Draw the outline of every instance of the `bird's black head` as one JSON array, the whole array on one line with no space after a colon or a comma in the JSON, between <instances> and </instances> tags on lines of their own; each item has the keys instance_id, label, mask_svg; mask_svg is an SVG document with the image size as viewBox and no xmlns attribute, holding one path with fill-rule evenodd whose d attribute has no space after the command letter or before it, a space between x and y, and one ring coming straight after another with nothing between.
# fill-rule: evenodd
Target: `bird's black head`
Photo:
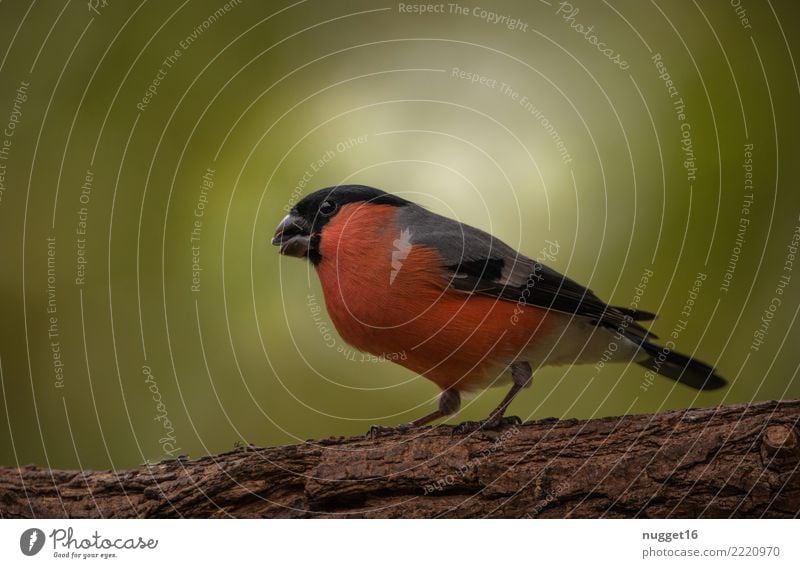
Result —
<instances>
[{"instance_id":1,"label":"bird's black head","mask_svg":"<svg viewBox=\"0 0 800 568\"><path fill-rule=\"evenodd\" d=\"M358 185L341 185L321 189L305 197L295 205L278 226L272 239L272 244L280 247L280 253L287 256L306 257L314 264L320 263L319 241L322 229L339 211L346 204L360 202L401 207L410 204L407 200L368 186Z\"/></svg>"}]
</instances>

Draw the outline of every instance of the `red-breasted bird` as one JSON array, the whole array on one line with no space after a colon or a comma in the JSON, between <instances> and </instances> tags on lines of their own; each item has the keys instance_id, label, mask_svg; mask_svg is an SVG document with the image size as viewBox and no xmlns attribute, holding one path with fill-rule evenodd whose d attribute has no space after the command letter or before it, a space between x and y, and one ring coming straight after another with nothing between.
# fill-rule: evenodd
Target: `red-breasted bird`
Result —
<instances>
[{"instance_id":1,"label":"red-breasted bird","mask_svg":"<svg viewBox=\"0 0 800 568\"><path fill-rule=\"evenodd\" d=\"M484 424L487 428L498 424L516 394L531 383L533 370L546 365L594 364L614 346L610 362L635 362L649 370L696 389L717 389L727 384L709 365L650 342L655 337L637 322L655 319L652 313L608 305L588 289L535 260L530 259L484 231L431 212L403 198L367 186L343 185L318 190L299 201L279 224L272 240L283 255L306 258L313 264L320 280L329 314L340 336L356 349L389 359L434 382L441 390L437 410L410 423L419 426L458 412L462 393L510 383L510 391Z\"/></svg>"}]
</instances>

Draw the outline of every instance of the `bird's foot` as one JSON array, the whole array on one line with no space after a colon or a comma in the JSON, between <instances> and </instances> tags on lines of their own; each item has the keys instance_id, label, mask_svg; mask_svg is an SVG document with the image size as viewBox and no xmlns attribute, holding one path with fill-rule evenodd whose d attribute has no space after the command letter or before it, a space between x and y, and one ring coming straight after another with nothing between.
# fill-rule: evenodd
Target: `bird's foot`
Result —
<instances>
[{"instance_id":1,"label":"bird's foot","mask_svg":"<svg viewBox=\"0 0 800 568\"><path fill-rule=\"evenodd\" d=\"M523 424L523 420L518 416L505 416L498 422L499 426L504 426L511 425L518 426Z\"/></svg>"},{"instance_id":2,"label":"bird's foot","mask_svg":"<svg viewBox=\"0 0 800 568\"><path fill-rule=\"evenodd\" d=\"M518 425L522 424L522 420L516 416L505 416L507 417L492 416L485 420L481 421L470 421L464 422L454 427L452 433L462 435L484 430L492 430L511 425Z\"/></svg>"},{"instance_id":3,"label":"bird's foot","mask_svg":"<svg viewBox=\"0 0 800 568\"><path fill-rule=\"evenodd\" d=\"M402 424L395 426L388 426L374 425L370 427L365 436L370 439L375 439L379 437L394 434L402 434L412 429L414 425L410 424Z\"/></svg>"}]
</instances>

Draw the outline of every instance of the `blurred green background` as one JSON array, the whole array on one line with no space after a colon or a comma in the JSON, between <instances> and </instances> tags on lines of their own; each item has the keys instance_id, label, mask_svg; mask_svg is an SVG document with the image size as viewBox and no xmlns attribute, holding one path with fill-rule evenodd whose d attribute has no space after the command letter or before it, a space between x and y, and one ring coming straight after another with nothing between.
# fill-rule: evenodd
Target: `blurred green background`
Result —
<instances>
[{"instance_id":1,"label":"blurred green background","mask_svg":"<svg viewBox=\"0 0 800 568\"><path fill-rule=\"evenodd\" d=\"M434 210L491 231L532 257L550 240L559 244L552 266L622 306L634 301L643 272L653 270L639 307L661 313L651 328L664 338L684 319L675 346L717 366L731 388L702 395L664 379L646 387L642 369L622 366L543 369L510 410L524 418L590 417L800 396L797 318L800 282L789 257L800 214L798 143L800 84L792 55L800 53L797 1L715 1L504 2L432 5L443 12L417 13L411 4L384 2L303 2L24 2L0 2L0 299L0 396L0 463L92 468L125 467L182 454L197 456L244 444L275 445L334 435L357 435L376 423L392 426L432 410L436 387L393 363L365 360L343 344L332 328L313 268L297 259L280 257L268 239L287 206L314 189L345 182L367 184L404 195ZM471 400L452 422L483 418L504 393L492 389ZM746 145L752 145L752 188L746 185ZM698 273L706 276L695 299L689 294ZM688 139L694 163L686 167Z\"/></svg>"}]
</instances>

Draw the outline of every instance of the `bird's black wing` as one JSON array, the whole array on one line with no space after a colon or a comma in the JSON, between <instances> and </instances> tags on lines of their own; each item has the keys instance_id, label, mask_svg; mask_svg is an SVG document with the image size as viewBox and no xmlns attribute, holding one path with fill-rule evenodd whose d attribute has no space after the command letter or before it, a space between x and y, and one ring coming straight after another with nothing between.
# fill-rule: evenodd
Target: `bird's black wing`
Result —
<instances>
[{"instance_id":1,"label":"bird's black wing","mask_svg":"<svg viewBox=\"0 0 800 568\"><path fill-rule=\"evenodd\" d=\"M638 310L609 306L588 289L545 265L521 254L492 235L481 230L435 214L416 206L403 208L398 217L400 224L409 230L412 244L433 249L442 257L442 268L451 288L466 293L487 295L513 302L530 305L587 318L597 325L619 329L635 338L644 339L654 336L636 322L655 319L655 314Z\"/></svg>"}]
</instances>

